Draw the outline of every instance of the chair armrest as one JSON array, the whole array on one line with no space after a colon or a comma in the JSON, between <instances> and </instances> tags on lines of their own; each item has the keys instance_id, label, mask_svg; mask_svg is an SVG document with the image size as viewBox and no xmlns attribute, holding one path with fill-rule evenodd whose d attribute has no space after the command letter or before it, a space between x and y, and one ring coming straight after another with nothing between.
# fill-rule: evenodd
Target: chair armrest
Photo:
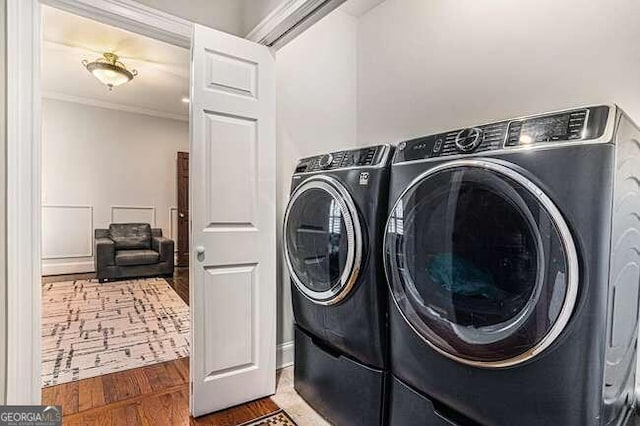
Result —
<instances>
[{"instance_id":1,"label":"chair armrest","mask_svg":"<svg viewBox=\"0 0 640 426\"><path fill-rule=\"evenodd\" d=\"M108 229L101 229L99 228L94 230L94 238L96 239L105 238L110 239L110 234Z\"/></svg>"},{"instance_id":2,"label":"chair armrest","mask_svg":"<svg viewBox=\"0 0 640 426\"><path fill-rule=\"evenodd\" d=\"M114 241L109 238L104 237L102 238L95 238L95 265L97 270L101 267L107 266L111 266L115 265L115 245Z\"/></svg>"},{"instance_id":3,"label":"chair armrest","mask_svg":"<svg viewBox=\"0 0 640 426\"><path fill-rule=\"evenodd\" d=\"M169 261L173 264L174 254L174 241L168 238L164 237L152 237L152 249L160 254L161 261Z\"/></svg>"}]
</instances>

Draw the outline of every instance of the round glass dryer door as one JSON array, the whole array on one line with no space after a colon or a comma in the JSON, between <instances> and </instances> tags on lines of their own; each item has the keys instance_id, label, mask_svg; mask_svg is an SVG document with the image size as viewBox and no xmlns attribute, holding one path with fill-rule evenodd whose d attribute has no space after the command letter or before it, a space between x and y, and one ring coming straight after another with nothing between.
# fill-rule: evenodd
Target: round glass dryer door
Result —
<instances>
[{"instance_id":1,"label":"round glass dryer door","mask_svg":"<svg viewBox=\"0 0 640 426\"><path fill-rule=\"evenodd\" d=\"M404 319L427 344L446 356L460 362L481 367L503 367L517 364L535 356L549 346L567 324L577 297L578 270L577 253L567 225L553 202L533 182L504 164L485 160L461 160L444 164L428 171L415 180L398 199L388 220L385 238L384 262L392 296Z\"/></svg>"},{"instance_id":2,"label":"round glass dryer door","mask_svg":"<svg viewBox=\"0 0 640 426\"><path fill-rule=\"evenodd\" d=\"M362 234L357 211L351 197L345 188L335 179L328 176L319 176L310 178L300 185L292 195L285 214L284 229L285 255L291 277L298 290L309 299L319 304L328 305L337 303L346 297L353 286L359 274L362 255Z\"/></svg>"}]
</instances>

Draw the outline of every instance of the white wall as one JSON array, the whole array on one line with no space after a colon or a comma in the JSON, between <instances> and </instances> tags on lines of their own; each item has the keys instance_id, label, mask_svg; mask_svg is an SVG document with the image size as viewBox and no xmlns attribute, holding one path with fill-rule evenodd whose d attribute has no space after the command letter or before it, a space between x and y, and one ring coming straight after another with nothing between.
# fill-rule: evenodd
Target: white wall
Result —
<instances>
[{"instance_id":1,"label":"white wall","mask_svg":"<svg viewBox=\"0 0 640 426\"><path fill-rule=\"evenodd\" d=\"M189 139L187 122L49 99L44 99L42 112L43 244L43 274L56 274L92 271L93 228L106 228L112 221L139 221L150 222L152 226L162 228L164 235L175 238L172 234L172 223L176 218L176 157L178 151L188 151Z\"/></svg>"},{"instance_id":2,"label":"white wall","mask_svg":"<svg viewBox=\"0 0 640 426\"><path fill-rule=\"evenodd\" d=\"M287 0L243 0L244 7L243 14L243 33L246 35L275 9Z\"/></svg>"},{"instance_id":3,"label":"white wall","mask_svg":"<svg viewBox=\"0 0 640 426\"><path fill-rule=\"evenodd\" d=\"M530 113L592 103L615 102L624 107L636 120L640 120L640 57L638 53L640 2L633 0L594 1L568 0L479 0L388 0L358 20L358 138L361 143L397 141L408 137Z\"/></svg>"},{"instance_id":4,"label":"white wall","mask_svg":"<svg viewBox=\"0 0 640 426\"><path fill-rule=\"evenodd\" d=\"M277 52L277 159L277 211L278 223L282 224L290 188L290 180L298 159L312 155L355 146L356 142L356 37L357 22L354 18L339 11L334 11ZM278 342L287 342L293 339L289 278L282 257L278 269L280 299L278 321ZM282 237L278 235L278 250L282 254Z\"/></svg>"},{"instance_id":5,"label":"white wall","mask_svg":"<svg viewBox=\"0 0 640 426\"><path fill-rule=\"evenodd\" d=\"M151 7L200 24L232 34L244 37L244 8L243 1L239 0L136 0L139 2Z\"/></svg>"},{"instance_id":6,"label":"white wall","mask_svg":"<svg viewBox=\"0 0 640 426\"><path fill-rule=\"evenodd\" d=\"M278 6L287 0L159 0L137 0L146 5L203 25L242 37L246 36L255 26Z\"/></svg>"}]
</instances>

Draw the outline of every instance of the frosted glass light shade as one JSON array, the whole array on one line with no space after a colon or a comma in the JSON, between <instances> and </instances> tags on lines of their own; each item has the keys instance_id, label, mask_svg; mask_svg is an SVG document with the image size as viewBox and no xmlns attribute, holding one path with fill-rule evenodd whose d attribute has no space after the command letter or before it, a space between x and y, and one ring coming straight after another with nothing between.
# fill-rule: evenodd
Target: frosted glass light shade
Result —
<instances>
[{"instance_id":1,"label":"frosted glass light shade","mask_svg":"<svg viewBox=\"0 0 640 426\"><path fill-rule=\"evenodd\" d=\"M113 87L117 87L130 81L138 74L136 70L129 71L121 61L119 61L118 56L108 52L103 54L103 58L100 58L93 62L83 61L83 64L92 75L111 90Z\"/></svg>"}]
</instances>

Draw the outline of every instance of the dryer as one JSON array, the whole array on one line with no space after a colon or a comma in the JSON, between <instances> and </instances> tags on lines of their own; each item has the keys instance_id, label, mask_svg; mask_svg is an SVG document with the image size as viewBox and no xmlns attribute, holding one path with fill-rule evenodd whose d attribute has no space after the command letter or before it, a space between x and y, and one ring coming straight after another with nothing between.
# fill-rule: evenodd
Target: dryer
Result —
<instances>
[{"instance_id":1,"label":"dryer","mask_svg":"<svg viewBox=\"0 0 640 426\"><path fill-rule=\"evenodd\" d=\"M640 131L617 106L588 107L502 121L401 142L392 164L389 213L384 246L384 262L390 289L391 382L390 425L552 425L575 426L624 424L634 410L640 273Z\"/></svg>"},{"instance_id":2,"label":"dryer","mask_svg":"<svg viewBox=\"0 0 640 426\"><path fill-rule=\"evenodd\" d=\"M293 175L290 200L285 213L283 242L284 254L291 279L295 330L294 387L317 411L337 425L380 425L384 420L384 394L387 366L387 293L381 256L388 195L389 161L393 150L388 144L359 149L340 151L300 160Z\"/></svg>"}]
</instances>

